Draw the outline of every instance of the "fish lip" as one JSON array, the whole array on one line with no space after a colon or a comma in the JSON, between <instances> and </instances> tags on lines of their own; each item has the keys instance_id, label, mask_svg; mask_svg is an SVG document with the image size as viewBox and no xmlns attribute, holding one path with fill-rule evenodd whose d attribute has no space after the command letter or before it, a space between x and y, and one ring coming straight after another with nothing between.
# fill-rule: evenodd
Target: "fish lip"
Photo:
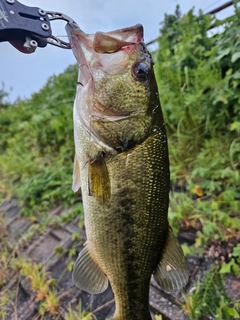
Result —
<instances>
[{"instance_id":1,"label":"fish lip","mask_svg":"<svg viewBox=\"0 0 240 320\"><path fill-rule=\"evenodd\" d=\"M116 52L122 48L129 46L138 44L144 42L143 35L143 27L140 23L130 27L123 28L108 32L103 32L99 31L94 34L90 34L84 33L76 23L69 22L65 27L70 43L72 50L82 44L86 47L87 50L93 51L96 53L102 53L97 44L100 41L109 38L109 40L118 41L120 46L115 48L117 49L109 52L110 53ZM78 60L76 56L77 62Z\"/></svg>"},{"instance_id":2,"label":"fish lip","mask_svg":"<svg viewBox=\"0 0 240 320\"><path fill-rule=\"evenodd\" d=\"M107 32L103 32L99 31L94 34L88 34L84 33L78 25L77 23L68 22L65 28L68 34L82 35L83 36L89 37L99 33L102 34L115 37L117 39L125 40L127 42L137 43L144 42L143 38L143 27L141 24L137 24L133 26L117 29L113 31Z\"/></svg>"}]
</instances>

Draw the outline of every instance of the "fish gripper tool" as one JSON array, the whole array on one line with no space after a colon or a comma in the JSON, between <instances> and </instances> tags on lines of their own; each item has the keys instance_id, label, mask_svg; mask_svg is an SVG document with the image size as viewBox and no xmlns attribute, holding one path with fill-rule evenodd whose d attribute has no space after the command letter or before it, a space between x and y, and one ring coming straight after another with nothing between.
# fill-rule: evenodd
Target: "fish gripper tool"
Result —
<instances>
[{"instance_id":1,"label":"fish gripper tool","mask_svg":"<svg viewBox=\"0 0 240 320\"><path fill-rule=\"evenodd\" d=\"M51 21L56 20L63 20L67 22L74 23L73 19L62 13L50 11L46 11L37 7L30 7L23 4L16 0L0 0L0 42L9 41L15 48L24 53L31 53L35 51L37 47L45 47L49 44L66 49L72 49L69 43L62 40L52 34Z\"/></svg>"}]
</instances>

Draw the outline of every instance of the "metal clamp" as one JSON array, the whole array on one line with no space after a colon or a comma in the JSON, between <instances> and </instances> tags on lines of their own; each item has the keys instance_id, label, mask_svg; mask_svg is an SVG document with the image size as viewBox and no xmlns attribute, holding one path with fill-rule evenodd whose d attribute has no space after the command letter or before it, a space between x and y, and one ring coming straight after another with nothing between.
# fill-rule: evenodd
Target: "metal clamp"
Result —
<instances>
[{"instance_id":1,"label":"metal clamp","mask_svg":"<svg viewBox=\"0 0 240 320\"><path fill-rule=\"evenodd\" d=\"M67 22L67 23L76 24L76 23L73 19L66 15L58 12L49 11L45 12L50 16L49 19L50 21L59 20L63 20ZM71 47L70 43L64 41L55 36L51 35L47 40L48 43L55 46L66 49L71 49Z\"/></svg>"},{"instance_id":2,"label":"metal clamp","mask_svg":"<svg viewBox=\"0 0 240 320\"><path fill-rule=\"evenodd\" d=\"M27 53L31 53L35 51L37 47L45 47L49 44L66 49L70 49L71 47L69 43L62 40L52 34L51 25L51 21L56 20L63 20L67 22L75 23L71 18L64 14L58 12L46 11L40 8L26 6L15 0L0 0L0 42L8 41L21 52Z\"/></svg>"}]
</instances>

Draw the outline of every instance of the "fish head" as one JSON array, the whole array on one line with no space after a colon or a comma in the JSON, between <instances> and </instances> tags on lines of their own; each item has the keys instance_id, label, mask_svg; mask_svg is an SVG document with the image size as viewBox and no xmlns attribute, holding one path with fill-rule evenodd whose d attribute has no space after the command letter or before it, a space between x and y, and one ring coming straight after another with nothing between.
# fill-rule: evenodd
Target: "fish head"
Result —
<instances>
[{"instance_id":1,"label":"fish head","mask_svg":"<svg viewBox=\"0 0 240 320\"><path fill-rule=\"evenodd\" d=\"M110 32L97 32L94 34L85 34L79 27L74 24L68 24L66 28L73 52L79 65L79 72L77 92L74 111L75 125L81 123L84 127L94 139L101 144L119 151L124 151L143 141L146 137L150 135L155 126L162 118L156 83L154 75L152 58L143 41L143 27L139 24L135 26Z\"/></svg>"}]
</instances>

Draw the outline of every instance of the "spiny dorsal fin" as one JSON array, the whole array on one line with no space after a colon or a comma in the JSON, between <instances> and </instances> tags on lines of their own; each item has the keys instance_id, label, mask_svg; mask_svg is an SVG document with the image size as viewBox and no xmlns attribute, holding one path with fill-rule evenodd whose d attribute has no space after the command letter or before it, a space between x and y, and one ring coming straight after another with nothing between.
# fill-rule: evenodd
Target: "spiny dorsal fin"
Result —
<instances>
[{"instance_id":1,"label":"spiny dorsal fin","mask_svg":"<svg viewBox=\"0 0 240 320\"><path fill-rule=\"evenodd\" d=\"M75 154L74 163L73 175L72 190L75 192L77 192L81 186L80 179L80 168L78 160L76 155Z\"/></svg>"},{"instance_id":2,"label":"spiny dorsal fin","mask_svg":"<svg viewBox=\"0 0 240 320\"><path fill-rule=\"evenodd\" d=\"M167 292L171 292L181 290L185 286L188 281L188 273L185 258L181 247L170 226L169 225L168 233L163 253L160 261L157 267L153 273L154 278L160 287Z\"/></svg>"},{"instance_id":3,"label":"spiny dorsal fin","mask_svg":"<svg viewBox=\"0 0 240 320\"><path fill-rule=\"evenodd\" d=\"M81 289L88 292L93 294L100 293L106 290L108 285L108 280L106 276L103 272L98 264L93 260L91 256L87 244L80 253L76 261L74 266L72 278L75 285Z\"/></svg>"},{"instance_id":4,"label":"spiny dorsal fin","mask_svg":"<svg viewBox=\"0 0 240 320\"><path fill-rule=\"evenodd\" d=\"M99 154L94 160L89 162L89 194L95 197L99 201L104 204L105 203L109 201L111 194L111 188L109 176L106 164L104 158L103 154Z\"/></svg>"}]
</instances>

